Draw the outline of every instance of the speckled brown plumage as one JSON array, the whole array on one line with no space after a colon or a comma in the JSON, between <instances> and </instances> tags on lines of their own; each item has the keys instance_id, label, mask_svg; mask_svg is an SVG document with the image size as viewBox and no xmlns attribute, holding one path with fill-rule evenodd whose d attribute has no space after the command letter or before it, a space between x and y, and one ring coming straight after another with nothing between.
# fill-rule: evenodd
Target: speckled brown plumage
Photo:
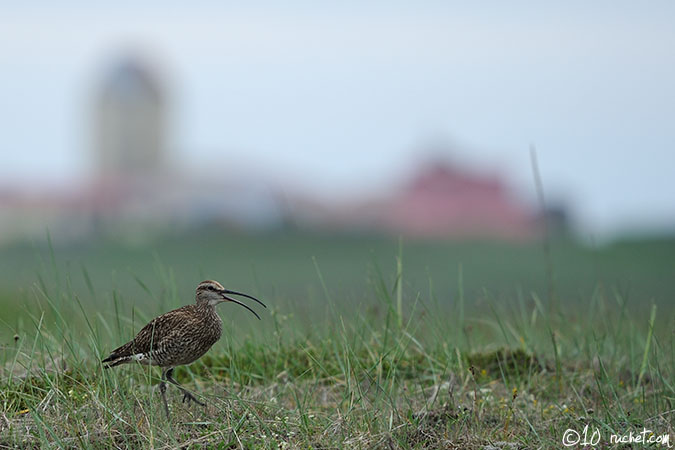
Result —
<instances>
[{"instance_id":1,"label":"speckled brown plumage","mask_svg":"<svg viewBox=\"0 0 675 450\"><path fill-rule=\"evenodd\" d=\"M183 401L193 401L203 406L205 405L195 398L191 393L180 386L171 375L175 366L190 364L204 355L222 335L222 321L216 312L215 306L222 302L234 302L246 308L260 318L250 307L226 295L240 295L254 300L263 306L266 306L257 299L249 295L225 289L219 282L207 280L199 284L196 291L196 303L182 307L166 313L154 319L141 329L134 339L112 351L110 355L102 361L105 368L113 367L122 364L134 362L162 367L162 380L160 384L160 390L167 415L169 414L165 395L166 387L165 380L177 386L184 394Z\"/></svg>"},{"instance_id":2,"label":"speckled brown plumage","mask_svg":"<svg viewBox=\"0 0 675 450\"><path fill-rule=\"evenodd\" d=\"M163 367L189 364L202 356L222 335L222 322L214 307L207 304L194 304L184 306L159 316L143 327L133 340L114 350L109 357L102 361L111 367L128 362L138 361L143 364L157 365Z\"/></svg>"}]
</instances>

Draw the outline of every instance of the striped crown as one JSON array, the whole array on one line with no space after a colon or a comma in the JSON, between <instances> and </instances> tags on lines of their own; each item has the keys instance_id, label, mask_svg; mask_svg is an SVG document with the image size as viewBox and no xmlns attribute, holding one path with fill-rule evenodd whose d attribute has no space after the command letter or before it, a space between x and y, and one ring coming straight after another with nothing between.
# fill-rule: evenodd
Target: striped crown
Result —
<instances>
[{"instance_id":1,"label":"striped crown","mask_svg":"<svg viewBox=\"0 0 675 450\"><path fill-rule=\"evenodd\" d=\"M211 290L223 290L224 288L219 282L212 280L206 280L199 283L196 290L198 294L200 291Z\"/></svg>"}]
</instances>

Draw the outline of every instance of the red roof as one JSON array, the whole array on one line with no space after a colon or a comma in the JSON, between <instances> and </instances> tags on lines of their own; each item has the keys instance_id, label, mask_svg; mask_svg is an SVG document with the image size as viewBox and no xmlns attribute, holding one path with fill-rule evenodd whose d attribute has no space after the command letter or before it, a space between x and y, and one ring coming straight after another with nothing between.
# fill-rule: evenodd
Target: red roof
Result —
<instances>
[{"instance_id":1,"label":"red roof","mask_svg":"<svg viewBox=\"0 0 675 450\"><path fill-rule=\"evenodd\" d=\"M392 197L382 212L379 226L404 235L438 237L486 237L524 239L534 236L537 231L532 212L524 205L514 200L509 194L503 182L498 177L478 175L445 165L434 165L421 171L408 186Z\"/></svg>"}]
</instances>

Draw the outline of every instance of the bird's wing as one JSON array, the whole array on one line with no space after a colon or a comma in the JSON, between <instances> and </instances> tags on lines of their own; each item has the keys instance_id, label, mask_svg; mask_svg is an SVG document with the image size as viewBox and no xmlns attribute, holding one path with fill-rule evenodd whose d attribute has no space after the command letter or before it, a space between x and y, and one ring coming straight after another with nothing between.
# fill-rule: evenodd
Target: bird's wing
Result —
<instances>
[{"instance_id":1,"label":"bird's wing","mask_svg":"<svg viewBox=\"0 0 675 450\"><path fill-rule=\"evenodd\" d=\"M132 340L112 351L110 356L103 361L127 357L139 354L149 354L151 350L161 348L166 340L170 338L173 333L177 328L181 328L181 324L185 322L184 318L187 313L186 307L182 307L157 317L144 326Z\"/></svg>"}]
</instances>

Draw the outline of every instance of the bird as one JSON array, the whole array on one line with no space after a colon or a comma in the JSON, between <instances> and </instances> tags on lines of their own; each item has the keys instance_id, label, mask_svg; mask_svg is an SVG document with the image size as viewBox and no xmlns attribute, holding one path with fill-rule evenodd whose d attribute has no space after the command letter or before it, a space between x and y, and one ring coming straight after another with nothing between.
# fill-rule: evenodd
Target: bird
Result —
<instances>
[{"instance_id":1,"label":"bird","mask_svg":"<svg viewBox=\"0 0 675 450\"><path fill-rule=\"evenodd\" d=\"M183 394L183 402L189 405L191 401L203 406L207 405L200 401L189 391L181 386L173 377L174 367L190 364L203 356L222 335L222 321L216 311L216 305L223 302L235 303L247 309L260 320L260 316L246 304L229 296L234 295L246 297L255 301L266 308L263 302L250 295L226 289L219 282L212 280L206 280L198 284L196 291L196 302L168 312L157 317L144 326L132 340L112 351L108 357L101 361L105 369L123 364L136 362L145 365L159 366L162 372L159 388L167 417L170 418L166 394L167 381L177 387Z\"/></svg>"}]
</instances>

